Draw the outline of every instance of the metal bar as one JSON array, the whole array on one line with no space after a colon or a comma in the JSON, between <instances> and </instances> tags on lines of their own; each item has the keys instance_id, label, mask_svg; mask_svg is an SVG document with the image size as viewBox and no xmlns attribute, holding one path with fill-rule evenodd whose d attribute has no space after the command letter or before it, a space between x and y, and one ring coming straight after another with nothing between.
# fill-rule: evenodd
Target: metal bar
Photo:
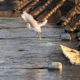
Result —
<instances>
[{"instance_id":1,"label":"metal bar","mask_svg":"<svg viewBox=\"0 0 80 80\"><path fill-rule=\"evenodd\" d=\"M42 20L47 19L55 12L61 7L66 0L61 0L49 13L43 18L44 19Z\"/></svg>"},{"instance_id":2,"label":"metal bar","mask_svg":"<svg viewBox=\"0 0 80 80\"><path fill-rule=\"evenodd\" d=\"M31 7L29 12L30 12L34 11L37 7L41 6L46 2L48 1L46 0L42 1L41 1L32 7Z\"/></svg>"},{"instance_id":3,"label":"metal bar","mask_svg":"<svg viewBox=\"0 0 80 80\"><path fill-rule=\"evenodd\" d=\"M80 26L80 15L70 24L71 28L70 31L73 32Z\"/></svg>"},{"instance_id":4,"label":"metal bar","mask_svg":"<svg viewBox=\"0 0 80 80\"><path fill-rule=\"evenodd\" d=\"M49 0L41 7L40 8L38 11L35 11L37 12L33 14L34 17L41 13L53 0Z\"/></svg>"},{"instance_id":5,"label":"metal bar","mask_svg":"<svg viewBox=\"0 0 80 80\"><path fill-rule=\"evenodd\" d=\"M60 0L55 0L53 1L41 12L35 17L35 19L45 12L46 11L51 10L51 8L56 6L59 1L60 3Z\"/></svg>"},{"instance_id":6,"label":"metal bar","mask_svg":"<svg viewBox=\"0 0 80 80\"><path fill-rule=\"evenodd\" d=\"M75 6L68 14L68 16L65 20L63 24L63 26L65 26L70 23L71 23L71 22L75 16L76 14L80 14L80 8L79 4Z\"/></svg>"},{"instance_id":7,"label":"metal bar","mask_svg":"<svg viewBox=\"0 0 80 80\"><path fill-rule=\"evenodd\" d=\"M26 11L29 12L31 8L37 4L40 0L35 0L27 9L26 7Z\"/></svg>"},{"instance_id":8,"label":"metal bar","mask_svg":"<svg viewBox=\"0 0 80 80\"><path fill-rule=\"evenodd\" d=\"M26 2L28 3L21 8L19 9L22 10L29 6L34 0L30 0Z\"/></svg>"}]
</instances>

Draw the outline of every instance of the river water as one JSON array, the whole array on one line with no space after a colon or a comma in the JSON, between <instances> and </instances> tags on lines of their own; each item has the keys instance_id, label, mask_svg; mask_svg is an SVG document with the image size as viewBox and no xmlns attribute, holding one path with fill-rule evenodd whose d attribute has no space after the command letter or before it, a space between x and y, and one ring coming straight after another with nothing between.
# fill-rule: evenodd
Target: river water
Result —
<instances>
[{"instance_id":1,"label":"river water","mask_svg":"<svg viewBox=\"0 0 80 80\"><path fill-rule=\"evenodd\" d=\"M43 28L42 38L43 36L43 38L40 42L38 38L34 35L37 35L33 32L32 32L25 28L17 28L19 29L14 28L10 29L9 28L7 29L0 29L0 80L80 80L80 66L71 65L67 59L66 59L64 55L62 55L61 49L59 47L60 44L66 44L68 47L71 43L73 45L74 42L67 42L61 41L60 36L60 35L63 31L63 29L59 28ZM58 61L62 63L63 65L62 73L61 71L54 70L42 69L26 69L32 67L33 68L37 67L38 68L43 66L44 68L47 65L49 60L54 61ZM10 18L6 18L8 19L2 19L0 22L0 26L3 27L3 26L5 27L19 26L23 23L19 22L17 22L16 19L13 19L14 24L10 23Z\"/></svg>"}]
</instances>

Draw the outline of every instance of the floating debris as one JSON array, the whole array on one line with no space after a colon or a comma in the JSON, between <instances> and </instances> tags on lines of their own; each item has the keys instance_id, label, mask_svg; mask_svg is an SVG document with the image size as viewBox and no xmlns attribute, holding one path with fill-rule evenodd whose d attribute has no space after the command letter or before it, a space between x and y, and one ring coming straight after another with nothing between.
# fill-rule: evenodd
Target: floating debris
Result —
<instances>
[{"instance_id":1,"label":"floating debris","mask_svg":"<svg viewBox=\"0 0 80 80\"><path fill-rule=\"evenodd\" d=\"M53 63L49 64L49 69L59 70L62 71L62 63L60 62L51 62Z\"/></svg>"},{"instance_id":2,"label":"floating debris","mask_svg":"<svg viewBox=\"0 0 80 80\"><path fill-rule=\"evenodd\" d=\"M80 52L79 51L68 47L63 45L60 45L64 55L68 58L71 63L76 65L80 65Z\"/></svg>"},{"instance_id":3,"label":"floating debris","mask_svg":"<svg viewBox=\"0 0 80 80\"><path fill-rule=\"evenodd\" d=\"M61 40L65 40L68 41L66 40L70 41L71 39L71 35L68 33L65 33L61 34Z\"/></svg>"}]
</instances>

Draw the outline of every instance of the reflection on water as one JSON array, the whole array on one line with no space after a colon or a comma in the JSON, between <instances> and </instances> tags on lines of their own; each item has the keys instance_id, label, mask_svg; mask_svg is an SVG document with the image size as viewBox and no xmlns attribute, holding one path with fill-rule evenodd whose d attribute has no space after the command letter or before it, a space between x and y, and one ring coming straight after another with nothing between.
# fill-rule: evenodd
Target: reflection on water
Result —
<instances>
[{"instance_id":1,"label":"reflection on water","mask_svg":"<svg viewBox=\"0 0 80 80\"><path fill-rule=\"evenodd\" d=\"M0 80L50 80L50 75L47 69L0 69Z\"/></svg>"},{"instance_id":2,"label":"reflection on water","mask_svg":"<svg viewBox=\"0 0 80 80\"><path fill-rule=\"evenodd\" d=\"M51 80L80 80L80 66L76 66L72 65L74 66L70 65L66 65L65 67L65 64L62 72L62 73L57 72L59 71L50 72L51 76Z\"/></svg>"},{"instance_id":3,"label":"reflection on water","mask_svg":"<svg viewBox=\"0 0 80 80\"><path fill-rule=\"evenodd\" d=\"M62 77L62 73L61 73L57 71L52 71L51 73L50 71L51 78L50 76L50 80L63 80Z\"/></svg>"},{"instance_id":4,"label":"reflection on water","mask_svg":"<svg viewBox=\"0 0 80 80\"><path fill-rule=\"evenodd\" d=\"M80 67L78 66L67 65L65 66L64 64L63 71L61 72L54 70L50 71L46 69L0 69L0 80L80 80Z\"/></svg>"},{"instance_id":5,"label":"reflection on water","mask_svg":"<svg viewBox=\"0 0 80 80\"><path fill-rule=\"evenodd\" d=\"M45 70L39 70L41 69L37 70L39 69L35 70L31 70L27 73L26 74L26 78L29 80L50 80L50 76L49 75L48 70L44 69Z\"/></svg>"}]
</instances>

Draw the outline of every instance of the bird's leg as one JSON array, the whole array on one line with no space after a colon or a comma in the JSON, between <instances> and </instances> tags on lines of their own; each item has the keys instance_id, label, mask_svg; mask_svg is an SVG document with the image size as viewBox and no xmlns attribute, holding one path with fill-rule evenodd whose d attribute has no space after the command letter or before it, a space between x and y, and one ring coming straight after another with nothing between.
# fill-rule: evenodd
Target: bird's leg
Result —
<instances>
[{"instance_id":1,"label":"bird's leg","mask_svg":"<svg viewBox=\"0 0 80 80\"><path fill-rule=\"evenodd\" d=\"M41 40L42 40L42 37L41 32L37 32L38 39Z\"/></svg>"}]
</instances>

